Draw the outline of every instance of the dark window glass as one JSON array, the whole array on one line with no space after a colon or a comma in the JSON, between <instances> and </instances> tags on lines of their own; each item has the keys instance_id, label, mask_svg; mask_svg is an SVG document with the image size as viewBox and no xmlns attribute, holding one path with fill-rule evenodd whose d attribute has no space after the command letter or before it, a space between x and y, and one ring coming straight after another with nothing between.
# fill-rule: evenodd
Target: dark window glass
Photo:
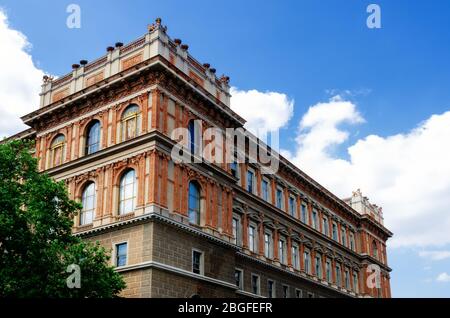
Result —
<instances>
[{"instance_id":1,"label":"dark window glass","mask_svg":"<svg viewBox=\"0 0 450 318\"><path fill-rule=\"evenodd\" d=\"M116 266L125 266L127 261L127 243L123 243L116 245Z\"/></svg>"},{"instance_id":2,"label":"dark window glass","mask_svg":"<svg viewBox=\"0 0 450 318\"><path fill-rule=\"evenodd\" d=\"M201 258L202 254L201 253L197 251L193 251L193 256L192 263L193 273L200 274L201 274Z\"/></svg>"},{"instance_id":3,"label":"dark window glass","mask_svg":"<svg viewBox=\"0 0 450 318\"><path fill-rule=\"evenodd\" d=\"M194 224L200 225L200 189L197 183L192 181L189 184L189 216L189 221Z\"/></svg>"},{"instance_id":4,"label":"dark window glass","mask_svg":"<svg viewBox=\"0 0 450 318\"><path fill-rule=\"evenodd\" d=\"M86 148L85 152L87 156L88 155L97 152L100 148L100 122L96 121L90 125L87 132L86 138Z\"/></svg>"}]
</instances>

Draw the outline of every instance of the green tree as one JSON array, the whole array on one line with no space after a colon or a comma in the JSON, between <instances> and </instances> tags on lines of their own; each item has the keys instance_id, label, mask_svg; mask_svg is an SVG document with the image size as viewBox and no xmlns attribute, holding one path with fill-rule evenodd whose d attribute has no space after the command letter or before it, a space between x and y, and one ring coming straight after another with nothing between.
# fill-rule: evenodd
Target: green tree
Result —
<instances>
[{"instance_id":1,"label":"green tree","mask_svg":"<svg viewBox=\"0 0 450 318\"><path fill-rule=\"evenodd\" d=\"M0 297L114 297L126 286L122 278L108 263L110 257L103 247L98 244L83 241L71 234L73 216L80 211L81 205L69 199L64 182L56 182L45 173L38 173L37 161L30 153L32 143L21 141L10 141L0 145ZM78 264L80 271L79 289L76 283L76 272L67 271L70 264Z\"/></svg>"}]
</instances>

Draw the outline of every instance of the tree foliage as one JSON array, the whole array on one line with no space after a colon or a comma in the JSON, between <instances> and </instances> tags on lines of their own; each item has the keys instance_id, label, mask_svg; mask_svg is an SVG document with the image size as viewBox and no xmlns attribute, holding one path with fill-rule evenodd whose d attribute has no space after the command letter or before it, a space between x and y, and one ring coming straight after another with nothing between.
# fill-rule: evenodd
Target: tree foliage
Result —
<instances>
[{"instance_id":1,"label":"tree foliage","mask_svg":"<svg viewBox=\"0 0 450 318\"><path fill-rule=\"evenodd\" d=\"M110 257L104 248L97 243L86 242L72 235L73 216L80 211L81 205L69 198L64 182L56 182L45 173L38 173L37 161L30 153L32 143L21 141L10 141L0 145L0 297L62 297L66 298L77 297L114 297L126 286L123 279L109 264ZM67 281L76 281L71 272L67 272L68 266L72 264L78 265L80 270L80 288L69 288Z\"/></svg>"}]
</instances>

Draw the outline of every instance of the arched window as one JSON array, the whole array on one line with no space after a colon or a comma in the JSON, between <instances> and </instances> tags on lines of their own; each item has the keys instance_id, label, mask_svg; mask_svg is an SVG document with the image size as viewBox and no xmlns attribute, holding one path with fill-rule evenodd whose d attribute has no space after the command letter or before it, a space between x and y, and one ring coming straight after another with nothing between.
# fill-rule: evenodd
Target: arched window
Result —
<instances>
[{"instance_id":1,"label":"arched window","mask_svg":"<svg viewBox=\"0 0 450 318\"><path fill-rule=\"evenodd\" d=\"M138 136L139 128L139 107L136 105L129 105L123 113L121 118L122 122L122 141L125 141L134 138Z\"/></svg>"},{"instance_id":2,"label":"arched window","mask_svg":"<svg viewBox=\"0 0 450 318\"><path fill-rule=\"evenodd\" d=\"M378 258L378 249L375 239L372 243L372 245L373 257Z\"/></svg>"},{"instance_id":3,"label":"arched window","mask_svg":"<svg viewBox=\"0 0 450 318\"><path fill-rule=\"evenodd\" d=\"M100 122L96 120L89 124L89 125L86 131L86 137L85 154L88 155L97 152L100 148Z\"/></svg>"},{"instance_id":4,"label":"arched window","mask_svg":"<svg viewBox=\"0 0 450 318\"><path fill-rule=\"evenodd\" d=\"M53 140L51 144L51 163L52 167L54 167L62 164L63 163L63 159L65 142L65 136L61 134L58 134Z\"/></svg>"},{"instance_id":5,"label":"arched window","mask_svg":"<svg viewBox=\"0 0 450 318\"><path fill-rule=\"evenodd\" d=\"M200 225L200 200L200 187L197 182L193 181L192 180L189 184L189 201L188 203L189 221L194 224Z\"/></svg>"},{"instance_id":6,"label":"arched window","mask_svg":"<svg viewBox=\"0 0 450 318\"><path fill-rule=\"evenodd\" d=\"M136 189L136 182L135 171L132 169L125 171L120 180L119 203L119 213L120 215L129 213L133 212L135 207Z\"/></svg>"},{"instance_id":7,"label":"arched window","mask_svg":"<svg viewBox=\"0 0 450 318\"><path fill-rule=\"evenodd\" d=\"M95 212L96 202L95 183L93 182L89 182L85 187L82 193L82 209L80 215L80 225L92 224L94 216Z\"/></svg>"}]
</instances>

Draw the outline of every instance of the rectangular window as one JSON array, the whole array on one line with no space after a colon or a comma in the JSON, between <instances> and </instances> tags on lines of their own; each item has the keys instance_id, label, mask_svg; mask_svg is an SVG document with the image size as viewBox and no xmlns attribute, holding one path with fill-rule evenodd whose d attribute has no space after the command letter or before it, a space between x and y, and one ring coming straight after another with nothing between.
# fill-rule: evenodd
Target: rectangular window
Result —
<instances>
[{"instance_id":1,"label":"rectangular window","mask_svg":"<svg viewBox=\"0 0 450 318\"><path fill-rule=\"evenodd\" d=\"M328 236L329 234L329 227L328 218L326 217L323 218L322 230L324 235Z\"/></svg>"},{"instance_id":2,"label":"rectangular window","mask_svg":"<svg viewBox=\"0 0 450 318\"><path fill-rule=\"evenodd\" d=\"M346 229L342 227L341 230L341 243L345 246L347 246L347 233Z\"/></svg>"},{"instance_id":3,"label":"rectangular window","mask_svg":"<svg viewBox=\"0 0 450 318\"><path fill-rule=\"evenodd\" d=\"M235 269L235 279L236 287L241 290L243 290L243 271L239 269Z\"/></svg>"},{"instance_id":4,"label":"rectangular window","mask_svg":"<svg viewBox=\"0 0 450 318\"><path fill-rule=\"evenodd\" d=\"M304 223L308 223L308 215L307 208L306 204L302 204L301 207L301 221Z\"/></svg>"},{"instance_id":5,"label":"rectangular window","mask_svg":"<svg viewBox=\"0 0 450 318\"><path fill-rule=\"evenodd\" d=\"M289 287L287 285L283 285L283 298L289 298Z\"/></svg>"},{"instance_id":6,"label":"rectangular window","mask_svg":"<svg viewBox=\"0 0 450 318\"><path fill-rule=\"evenodd\" d=\"M290 198L289 196L289 212L292 217L296 217L295 200L295 198L291 196Z\"/></svg>"},{"instance_id":7,"label":"rectangular window","mask_svg":"<svg viewBox=\"0 0 450 318\"><path fill-rule=\"evenodd\" d=\"M263 180L262 183L262 197L265 201L269 201L269 184L267 180Z\"/></svg>"},{"instance_id":8,"label":"rectangular window","mask_svg":"<svg viewBox=\"0 0 450 318\"><path fill-rule=\"evenodd\" d=\"M293 267L298 270L300 269L299 253L299 249L297 245L295 243L292 247L292 259Z\"/></svg>"},{"instance_id":9,"label":"rectangular window","mask_svg":"<svg viewBox=\"0 0 450 318\"><path fill-rule=\"evenodd\" d=\"M308 298L314 298L314 294L309 292L308 292L307 296L308 294Z\"/></svg>"},{"instance_id":10,"label":"rectangular window","mask_svg":"<svg viewBox=\"0 0 450 318\"><path fill-rule=\"evenodd\" d=\"M326 280L329 282L331 282L332 277L331 276L331 262L328 258L326 261Z\"/></svg>"},{"instance_id":11,"label":"rectangular window","mask_svg":"<svg viewBox=\"0 0 450 318\"><path fill-rule=\"evenodd\" d=\"M195 250L193 250L192 255L192 269L193 273L201 275L203 275L203 253L199 251Z\"/></svg>"},{"instance_id":12,"label":"rectangular window","mask_svg":"<svg viewBox=\"0 0 450 318\"><path fill-rule=\"evenodd\" d=\"M240 222L239 218L235 217L234 216L232 222L233 240L234 244L239 245L241 244L240 233Z\"/></svg>"},{"instance_id":13,"label":"rectangular window","mask_svg":"<svg viewBox=\"0 0 450 318\"><path fill-rule=\"evenodd\" d=\"M254 173L252 171L248 171L247 174L247 188L248 192L253 193L254 193Z\"/></svg>"},{"instance_id":14,"label":"rectangular window","mask_svg":"<svg viewBox=\"0 0 450 318\"><path fill-rule=\"evenodd\" d=\"M353 274L353 288L355 293L358 293L359 291L358 275L355 271Z\"/></svg>"},{"instance_id":15,"label":"rectangular window","mask_svg":"<svg viewBox=\"0 0 450 318\"><path fill-rule=\"evenodd\" d=\"M339 264L336 264L336 285L340 287L342 286L341 273L341 268Z\"/></svg>"},{"instance_id":16,"label":"rectangular window","mask_svg":"<svg viewBox=\"0 0 450 318\"><path fill-rule=\"evenodd\" d=\"M270 258L272 258L272 236L271 234L266 232L264 235L264 251L265 257Z\"/></svg>"},{"instance_id":17,"label":"rectangular window","mask_svg":"<svg viewBox=\"0 0 450 318\"><path fill-rule=\"evenodd\" d=\"M275 285L274 281L270 280L268 280L268 287L267 285L268 291L268 298L275 298L275 289L274 285Z\"/></svg>"},{"instance_id":18,"label":"rectangular window","mask_svg":"<svg viewBox=\"0 0 450 318\"><path fill-rule=\"evenodd\" d=\"M250 251L255 252L256 250L256 228L252 225L250 225L248 229L248 241L249 249Z\"/></svg>"},{"instance_id":19,"label":"rectangular window","mask_svg":"<svg viewBox=\"0 0 450 318\"><path fill-rule=\"evenodd\" d=\"M296 298L302 298L303 297L302 292L302 290L298 289L297 288L295 292L296 294Z\"/></svg>"},{"instance_id":20,"label":"rectangular window","mask_svg":"<svg viewBox=\"0 0 450 318\"><path fill-rule=\"evenodd\" d=\"M230 165L231 173L235 178L239 178L238 175L238 164L236 162L232 162Z\"/></svg>"},{"instance_id":21,"label":"rectangular window","mask_svg":"<svg viewBox=\"0 0 450 318\"><path fill-rule=\"evenodd\" d=\"M350 274L348 269L345 269L344 275L345 287L348 290L350 290Z\"/></svg>"},{"instance_id":22,"label":"rectangular window","mask_svg":"<svg viewBox=\"0 0 450 318\"><path fill-rule=\"evenodd\" d=\"M349 234L350 240L350 249L354 251L356 251L355 244L354 234L352 233Z\"/></svg>"},{"instance_id":23,"label":"rectangular window","mask_svg":"<svg viewBox=\"0 0 450 318\"><path fill-rule=\"evenodd\" d=\"M304 253L304 269L307 274L310 274L311 270L310 261L311 263L310 257L310 255L309 251L305 250Z\"/></svg>"},{"instance_id":24,"label":"rectangular window","mask_svg":"<svg viewBox=\"0 0 450 318\"><path fill-rule=\"evenodd\" d=\"M276 207L280 209L282 209L283 195L283 191L281 189L277 189L276 202Z\"/></svg>"},{"instance_id":25,"label":"rectangular window","mask_svg":"<svg viewBox=\"0 0 450 318\"><path fill-rule=\"evenodd\" d=\"M127 243L121 243L116 245L116 262L115 262L117 267L123 266L127 265Z\"/></svg>"},{"instance_id":26,"label":"rectangular window","mask_svg":"<svg viewBox=\"0 0 450 318\"><path fill-rule=\"evenodd\" d=\"M322 279L322 268L321 257L320 255L316 255L315 258L315 272L316 276L320 279Z\"/></svg>"},{"instance_id":27,"label":"rectangular window","mask_svg":"<svg viewBox=\"0 0 450 318\"><path fill-rule=\"evenodd\" d=\"M286 241L284 239L280 239L279 242L279 257L280 263L285 264L286 264Z\"/></svg>"},{"instance_id":28,"label":"rectangular window","mask_svg":"<svg viewBox=\"0 0 450 318\"><path fill-rule=\"evenodd\" d=\"M251 289L253 294L259 295L260 293L260 279L258 275L252 274L251 277Z\"/></svg>"},{"instance_id":29,"label":"rectangular window","mask_svg":"<svg viewBox=\"0 0 450 318\"><path fill-rule=\"evenodd\" d=\"M317 230L318 228L318 212L314 209L312 212L312 227Z\"/></svg>"},{"instance_id":30,"label":"rectangular window","mask_svg":"<svg viewBox=\"0 0 450 318\"><path fill-rule=\"evenodd\" d=\"M332 225L332 236L333 240L338 241L338 232L337 225L338 224L334 223Z\"/></svg>"}]
</instances>

